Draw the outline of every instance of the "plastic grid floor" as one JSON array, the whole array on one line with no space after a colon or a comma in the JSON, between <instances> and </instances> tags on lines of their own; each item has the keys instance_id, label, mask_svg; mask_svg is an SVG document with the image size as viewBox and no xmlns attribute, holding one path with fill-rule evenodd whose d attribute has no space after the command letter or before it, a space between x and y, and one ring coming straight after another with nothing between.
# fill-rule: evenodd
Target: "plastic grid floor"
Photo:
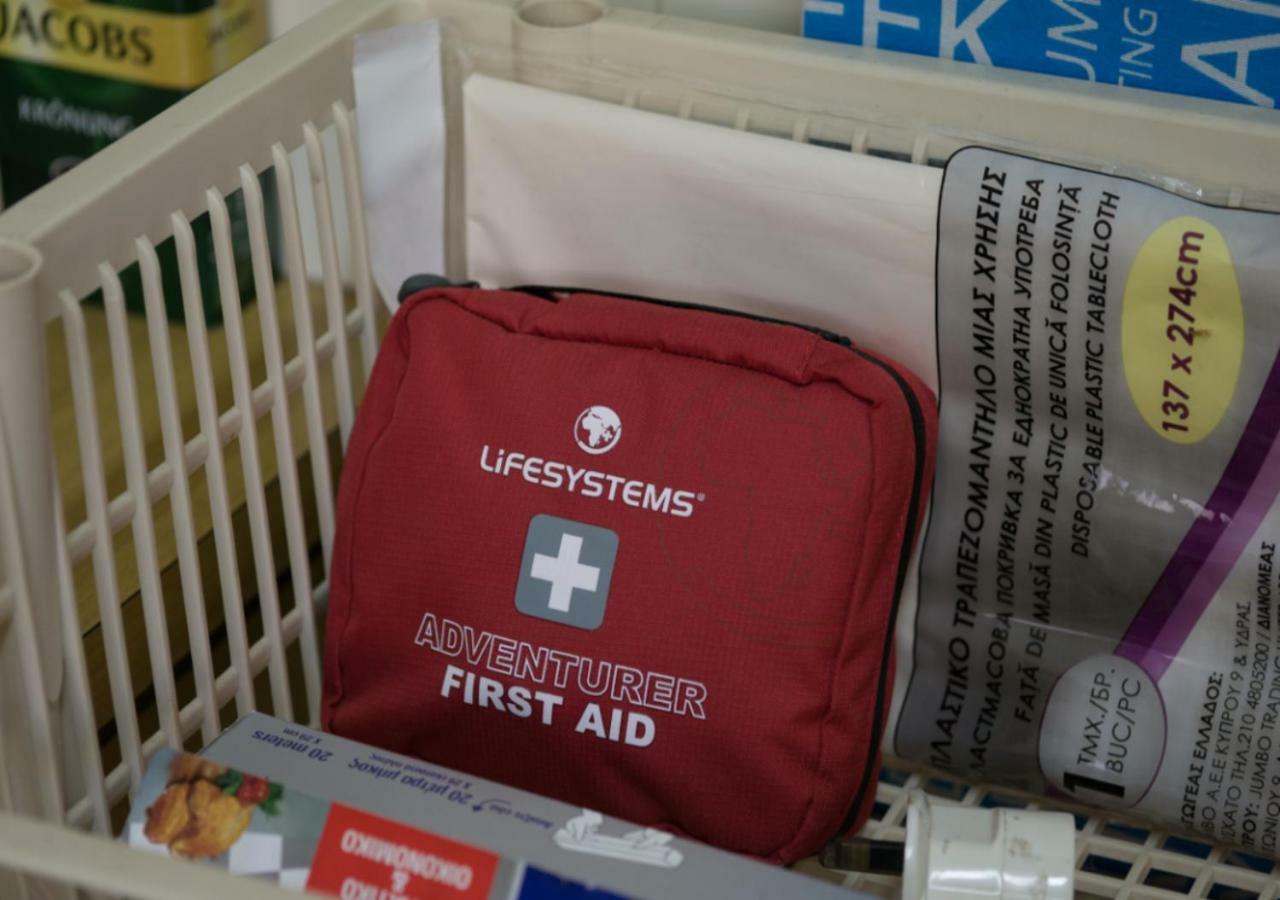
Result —
<instances>
[{"instance_id":1,"label":"plastic grid floor","mask_svg":"<svg viewBox=\"0 0 1280 900\"><path fill-rule=\"evenodd\" d=\"M1006 807L1059 810L1072 813L1076 821L1077 835L1075 891L1077 896L1153 900L1182 900L1187 897L1214 900L1275 900L1280 897L1280 863L1183 835L1153 828L1139 821L1085 807L1062 803L1004 787L968 784L951 775L892 760L883 767L872 817L863 833L874 838L903 840L905 833L908 792L919 788L944 802L988 808ZM798 871L878 896L900 896L900 879L827 870L812 858L797 865Z\"/></svg>"}]
</instances>

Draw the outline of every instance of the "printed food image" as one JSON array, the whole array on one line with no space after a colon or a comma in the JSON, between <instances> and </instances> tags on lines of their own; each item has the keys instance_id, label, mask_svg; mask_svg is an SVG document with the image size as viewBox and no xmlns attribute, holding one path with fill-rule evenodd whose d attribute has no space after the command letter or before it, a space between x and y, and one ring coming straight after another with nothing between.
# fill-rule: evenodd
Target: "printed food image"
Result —
<instances>
[{"instance_id":1,"label":"printed food image","mask_svg":"<svg viewBox=\"0 0 1280 900\"><path fill-rule=\"evenodd\" d=\"M187 827L192 819L188 803L190 785L186 783L170 785L149 810L145 832L147 839L154 843L167 845L177 838Z\"/></svg>"},{"instance_id":2,"label":"printed food image","mask_svg":"<svg viewBox=\"0 0 1280 900\"><path fill-rule=\"evenodd\" d=\"M167 845L173 855L191 859L211 859L226 853L247 830L255 809L260 809L267 815L276 815L284 791L281 785L188 755L181 755L173 759L166 788L147 811L145 837L153 843Z\"/></svg>"},{"instance_id":3,"label":"printed food image","mask_svg":"<svg viewBox=\"0 0 1280 900\"><path fill-rule=\"evenodd\" d=\"M215 781L227 773L226 768L197 756L186 754L175 757L172 763L168 781L170 785L177 783L204 780Z\"/></svg>"}]
</instances>

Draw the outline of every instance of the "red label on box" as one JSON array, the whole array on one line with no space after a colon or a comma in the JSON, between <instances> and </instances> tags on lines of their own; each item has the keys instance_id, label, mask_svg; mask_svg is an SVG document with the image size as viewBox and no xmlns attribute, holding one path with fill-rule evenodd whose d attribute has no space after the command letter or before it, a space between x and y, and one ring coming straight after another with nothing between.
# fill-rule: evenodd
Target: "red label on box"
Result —
<instances>
[{"instance_id":1,"label":"red label on box","mask_svg":"<svg viewBox=\"0 0 1280 900\"><path fill-rule=\"evenodd\" d=\"M306 889L332 894L347 900L487 900L500 859L491 853L335 803L331 808L314 857Z\"/></svg>"}]
</instances>

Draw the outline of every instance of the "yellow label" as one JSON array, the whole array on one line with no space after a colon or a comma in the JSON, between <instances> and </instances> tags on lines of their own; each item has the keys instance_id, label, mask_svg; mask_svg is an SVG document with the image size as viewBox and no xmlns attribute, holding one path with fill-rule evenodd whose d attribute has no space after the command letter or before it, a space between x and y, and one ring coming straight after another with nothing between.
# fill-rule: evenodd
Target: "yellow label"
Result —
<instances>
[{"instance_id":1,"label":"yellow label","mask_svg":"<svg viewBox=\"0 0 1280 900\"><path fill-rule=\"evenodd\" d=\"M1122 318L1123 359L1127 383L1135 403L1146 422L1159 435L1177 444L1193 444L1209 436L1222 420L1234 395L1243 359L1244 325L1242 302L1234 265L1224 237L1212 223L1189 215L1165 223L1149 237L1137 255L1126 286Z\"/></svg>"},{"instance_id":2,"label":"yellow label","mask_svg":"<svg viewBox=\"0 0 1280 900\"><path fill-rule=\"evenodd\" d=\"M86 0L0 0L0 56L144 85L177 90L192 90L239 62L264 44L265 18L261 0L221 0L209 9L189 14L163 13L124 8Z\"/></svg>"}]
</instances>

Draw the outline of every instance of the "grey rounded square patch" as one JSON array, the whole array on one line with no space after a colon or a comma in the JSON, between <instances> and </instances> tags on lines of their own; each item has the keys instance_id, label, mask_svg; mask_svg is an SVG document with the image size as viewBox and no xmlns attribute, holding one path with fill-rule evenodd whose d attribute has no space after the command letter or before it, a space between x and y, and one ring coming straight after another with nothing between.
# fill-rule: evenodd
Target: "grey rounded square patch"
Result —
<instances>
[{"instance_id":1,"label":"grey rounded square patch","mask_svg":"<svg viewBox=\"0 0 1280 900\"><path fill-rule=\"evenodd\" d=\"M603 622L619 542L618 535L611 530L548 515L537 515L530 522L524 549L514 605L524 614L587 630L597 630Z\"/></svg>"}]
</instances>

